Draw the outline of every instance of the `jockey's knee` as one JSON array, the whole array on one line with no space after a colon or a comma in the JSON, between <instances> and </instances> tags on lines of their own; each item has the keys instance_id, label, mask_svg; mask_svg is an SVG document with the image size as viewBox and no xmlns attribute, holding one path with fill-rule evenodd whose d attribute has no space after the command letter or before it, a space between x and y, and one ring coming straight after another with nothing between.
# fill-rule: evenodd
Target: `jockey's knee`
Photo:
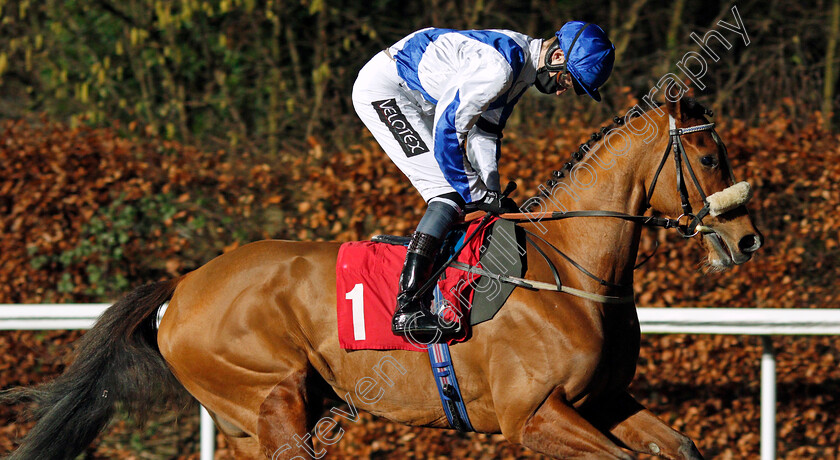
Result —
<instances>
[{"instance_id":1,"label":"jockey's knee","mask_svg":"<svg viewBox=\"0 0 840 460\"><path fill-rule=\"evenodd\" d=\"M427 234L439 239L443 238L448 230L460 215L463 208L463 200L457 193L453 192L430 199L427 209L416 230L418 232Z\"/></svg>"}]
</instances>

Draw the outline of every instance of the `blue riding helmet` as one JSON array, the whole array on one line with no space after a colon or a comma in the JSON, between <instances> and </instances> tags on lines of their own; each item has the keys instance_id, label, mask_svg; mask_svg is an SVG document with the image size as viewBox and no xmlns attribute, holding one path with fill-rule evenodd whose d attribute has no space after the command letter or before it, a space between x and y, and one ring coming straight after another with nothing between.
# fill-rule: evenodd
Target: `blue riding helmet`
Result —
<instances>
[{"instance_id":1,"label":"blue riding helmet","mask_svg":"<svg viewBox=\"0 0 840 460\"><path fill-rule=\"evenodd\" d=\"M565 55L567 69L572 75L577 90L578 86L596 101L601 102L601 97L598 88L608 79L612 71L615 57L615 48L603 30L598 25L577 21L569 21L556 34L559 44Z\"/></svg>"}]
</instances>

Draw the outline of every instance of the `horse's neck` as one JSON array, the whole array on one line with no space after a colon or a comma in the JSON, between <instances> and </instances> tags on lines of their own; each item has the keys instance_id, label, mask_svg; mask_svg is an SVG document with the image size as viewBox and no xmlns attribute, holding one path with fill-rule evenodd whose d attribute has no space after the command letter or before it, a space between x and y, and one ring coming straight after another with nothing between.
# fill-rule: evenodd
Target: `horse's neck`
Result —
<instances>
[{"instance_id":1,"label":"horse's neck","mask_svg":"<svg viewBox=\"0 0 840 460\"><path fill-rule=\"evenodd\" d=\"M640 141L634 143L626 154L617 158L603 147L594 149L582 160L579 173L572 172L553 187L553 192L544 200L548 209L555 211L584 211L605 210L634 215L643 215L646 200L645 179L638 175L648 173L651 150L665 148L663 142L654 142L650 145ZM632 284L633 268L638 250L641 228L640 224L616 218L584 217L574 217L545 224L544 238L568 254L578 263L601 279L614 283L628 286ZM580 281L583 288L593 291L605 291L598 282L580 274L576 269L569 269ZM595 171L595 178L589 186L583 182L593 175L585 170Z\"/></svg>"}]
</instances>

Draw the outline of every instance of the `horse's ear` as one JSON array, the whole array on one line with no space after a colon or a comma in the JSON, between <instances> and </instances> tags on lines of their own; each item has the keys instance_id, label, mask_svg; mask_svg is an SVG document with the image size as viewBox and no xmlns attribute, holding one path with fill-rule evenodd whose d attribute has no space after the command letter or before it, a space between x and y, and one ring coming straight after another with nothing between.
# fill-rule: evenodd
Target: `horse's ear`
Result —
<instances>
[{"instance_id":1,"label":"horse's ear","mask_svg":"<svg viewBox=\"0 0 840 460\"><path fill-rule=\"evenodd\" d=\"M685 107L683 107L684 102L685 98L681 98L675 102L672 101L666 98L666 106L669 114L679 123L685 122L687 117Z\"/></svg>"},{"instance_id":2,"label":"horse's ear","mask_svg":"<svg viewBox=\"0 0 840 460\"><path fill-rule=\"evenodd\" d=\"M675 102L672 101L666 97L665 100L665 105L668 109L668 114L675 118L673 119L678 121L682 121L682 98Z\"/></svg>"}]
</instances>

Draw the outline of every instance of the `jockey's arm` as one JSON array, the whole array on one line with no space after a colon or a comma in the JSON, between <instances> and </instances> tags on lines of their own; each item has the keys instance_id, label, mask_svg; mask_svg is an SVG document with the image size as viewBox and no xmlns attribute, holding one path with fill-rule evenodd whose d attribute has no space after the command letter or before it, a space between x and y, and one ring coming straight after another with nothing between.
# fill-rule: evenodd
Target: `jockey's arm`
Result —
<instances>
[{"instance_id":1,"label":"jockey's arm","mask_svg":"<svg viewBox=\"0 0 840 460\"><path fill-rule=\"evenodd\" d=\"M500 142L501 132L495 130L498 126L486 121L486 118L481 117L468 133L466 144L466 149L467 157L471 165L478 173L488 190L501 191L500 180L498 169L498 163L500 156Z\"/></svg>"},{"instance_id":2,"label":"jockey's arm","mask_svg":"<svg viewBox=\"0 0 840 460\"><path fill-rule=\"evenodd\" d=\"M494 50L479 50L465 64L459 73L460 77L455 80L438 101L435 116L434 140L436 157L444 156L449 159L456 165L462 161L463 156L466 152L470 163L490 190L500 190L498 170L498 156L499 136L475 126L482 114L486 112L491 103L510 88L512 81L512 71L509 65L499 53Z\"/></svg>"}]
</instances>

